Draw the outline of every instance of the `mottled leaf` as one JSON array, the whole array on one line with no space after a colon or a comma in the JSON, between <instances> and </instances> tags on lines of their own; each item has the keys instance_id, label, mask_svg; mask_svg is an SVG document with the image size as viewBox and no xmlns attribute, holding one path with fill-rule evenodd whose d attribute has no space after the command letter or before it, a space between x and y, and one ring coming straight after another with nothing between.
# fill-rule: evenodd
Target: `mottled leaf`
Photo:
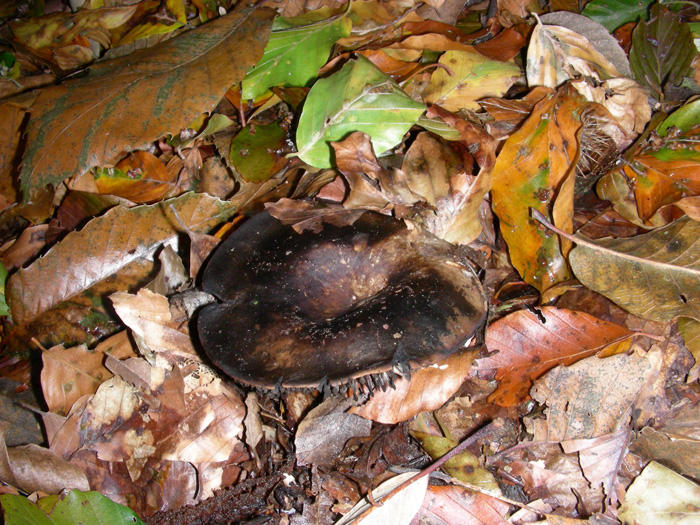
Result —
<instances>
[{"instance_id":1,"label":"mottled leaf","mask_svg":"<svg viewBox=\"0 0 700 525\"><path fill-rule=\"evenodd\" d=\"M581 126L580 116L585 107L585 100L570 87L566 85L562 90L547 96L536 105L532 113L519 130L507 139L497 159L493 172L492 197L492 208L499 218L501 231L508 246L512 263L526 282L543 291L555 284L571 277L564 255L569 248L531 219L529 209L533 208L554 216L554 222L567 232L572 230L574 167L579 156L578 137Z\"/></svg>"},{"instance_id":2,"label":"mottled leaf","mask_svg":"<svg viewBox=\"0 0 700 525\"><path fill-rule=\"evenodd\" d=\"M32 115L27 134L27 143L20 183L26 200L35 192L48 185L55 186L64 179L81 174L91 167L111 165L126 151L147 148L152 141L169 132L174 134L204 113L212 110L230 86L244 77L247 68L255 63L261 54L272 12L265 9L245 7L242 3L234 12L150 49L146 49L125 57L93 66L87 77L48 88L41 92L32 109Z\"/></svg>"},{"instance_id":3,"label":"mottled leaf","mask_svg":"<svg viewBox=\"0 0 700 525\"><path fill-rule=\"evenodd\" d=\"M444 68L437 68L431 77L430 81L423 94L424 100L428 103L437 104L450 111L456 112L462 109L476 109L480 106L476 102L482 98L493 96L501 96L516 82L521 75L520 68L512 63L492 60L475 51L447 51L441 56L439 63L449 68L449 72Z\"/></svg>"},{"instance_id":4,"label":"mottled leaf","mask_svg":"<svg viewBox=\"0 0 700 525\"><path fill-rule=\"evenodd\" d=\"M526 310L516 312L496 321L489 326L486 333L486 344L490 356L477 361L477 369L480 375L494 378L500 382L495 392L489 397L489 401L505 406L515 406L527 396L533 380L558 365L568 365L594 354L611 344L628 337L632 332L622 326L594 317L586 313L552 307L542 307L537 315Z\"/></svg>"}]
</instances>

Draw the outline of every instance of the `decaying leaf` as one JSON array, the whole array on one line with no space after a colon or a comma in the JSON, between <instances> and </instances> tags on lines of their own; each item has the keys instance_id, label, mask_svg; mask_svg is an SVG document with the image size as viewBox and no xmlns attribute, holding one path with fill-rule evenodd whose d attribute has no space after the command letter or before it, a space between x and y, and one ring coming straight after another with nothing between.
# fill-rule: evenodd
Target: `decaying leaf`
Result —
<instances>
[{"instance_id":1,"label":"decaying leaf","mask_svg":"<svg viewBox=\"0 0 700 525\"><path fill-rule=\"evenodd\" d=\"M533 208L554 216L554 223L566 231L572 231L574 168L579 154L578 137L581 126L580 116L586 105L585 100L568 85L555 93L547 96L536 105L532 113L519 130L508 138L498 157L493 171L492 208L500 220L501 232L508 245L512 262L525 281L543 291L555 284L571 277L565 257L570 247L536 224L530 216L529 208Z\"/></svg>"},{"instance_id":2,"label":"decaying leaf","mask_svg":"<svg viewBox=\"0 0 700 525\"><path fill-rule=\"evenodd\" d=\"M548 405L548 417L546 421L535 422L535 440L540 441L562 441L576 439L587 439L614 433L626 427L635 402L645 386L651 384L659 373L661 352L659 348L645 355L638 350L631 355L622 354L604 358L590 357L568 367L559 367L549 372L535 384L532 394L537 401Z\"/></svg>"},{"instance_id":3,"label":"decaying leaf","mask_svg":"<svg viewBox=\"0 0 700 525\"><path fill-rule=\"evenodd\" d=\"M72 465L52 451L37 445L27 445L18 447L6 448L4 437L4 429L0 429L0 480L9 485L19 488L27 493L39 491L49 494L56 494L67 488L74 488L82 490L89 490L88 480L84 472L79 468Z\"/></svg>"},{"instance_id":4,"label":"decaying leaf","mask_svg":"<svg viewBox=\"0 0 700 525\"><path fill-rule=\"evenodd\" d=\"M628 311L642 317L663 322L682 316L700 319L700 293L697 286L700 267L697 238L700 234L700 224L684 216L668 225L645 234L628 239L601 239L594 241L576 238L577 246L571 253L569 260L577 278L588 287L606 296Z\"/></svg>"},{"instance_id":5,"label":"decaying leaf","mask_svg":"<svg viewBox=\"0 0 700 525\"><path fill-rule=\"evenodd\" d=\"M629 488L619 514L622 523L632 525L670 525L685 521L691 522L697 518L700 511L700 486L656 462L651 462Z\"/></svg>"},{"instance_id":6,"label":"decaying leaf","mask_svg":"<svg viewBox=\"0 0 700 525\"><path fill-rule=\"evenodd\" d=\"M475 109L479 107L477 101L486 97L503 95L520 77L520 68L511 63L492 60L475 51L447 51L441 57L439 63L446 67L436 69L423 95L424 99L427 103L438 104L447 110L455 112L464 109Z\"/></svg>"},{"instance_id":7,"label":"decaying leaf","mask_svg":"<svg viewBox=\"0 0 700 525\"><path fill-rule=\"evenodd\" d=\"M550 307L543 307L535 314L525 310L518 311L491 324L486 331L486 344L490 355L478 361L477 370L481 376L492 376L500 382L497 390L489 397L490 401L503 406L515 406L526 397L533 380L558 365L568 365L598 352L607 346L621 341L631 334L628 329L581 312Z\"/></svg>"},{"instance_id":8,"label":"decaying leaf","mask_svg":"<svg viewBox=\"0 0 700 525\"><path fill-rule=\"evenodd\" d=\"M650 22L640 22L635 29L632 36L632 48L630 52L630 64L637 80L641 83L650 87L657 96L663 97L663 90L666 86L679 83L683 76L687 74L697 50L693 42L690 29L687 24L680 21L678 15L657 4L652 8Z\"/></svg>"},{"instance_id":9,"label":"decaying leaf","mask_svg":"<svg viewBox=\"0 0 700 525\"><path fill-rule=\"evenodd\" d=\"M183 127L214 107L231 85L244 77L247 68L255 63L261 54L273 11L241 5L240 8L202 28L193 30L153 48L91 67L89 76L43 90L33 105L21 178L25 201L47 185L55 186L66 178L81 174L93 166L104 166L115 162L124 150L146 149L151 142L168 132L175 134ZM145 114L143 108L153 111L152 115ZM204 30L208 38L199 38ZM160 60L152 60L155 53Z\"/></svg>"}]
</instances>

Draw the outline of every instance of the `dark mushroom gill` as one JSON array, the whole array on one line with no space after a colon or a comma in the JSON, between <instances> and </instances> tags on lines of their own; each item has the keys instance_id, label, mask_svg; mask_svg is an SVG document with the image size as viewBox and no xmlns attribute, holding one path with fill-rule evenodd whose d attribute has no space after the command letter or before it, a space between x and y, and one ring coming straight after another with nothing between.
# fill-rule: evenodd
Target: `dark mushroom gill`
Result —
<instances>
[{"instance_id":1,"label":"dark mushroom gill","mask_svg":"<svg viewBox=\"0 0 700 525\"><path fill-rule=\"evenodd\" d=\"M198 318L198 333L203 348L213 362L234 379L259 387L318 387L322 382L335 385L398 368L419 368L439 361L462 348L485 321L487 307L483 290L472 268L458 257L453 246L423 231L406 229L402 221L374 213L366 213L351 226L339 227L326 224L320 234L307 231L300 234L264 212L248 220L219 247L206 267L203 277L203 288L222 302L203 307Z\"/></svg>"}]
</instances>

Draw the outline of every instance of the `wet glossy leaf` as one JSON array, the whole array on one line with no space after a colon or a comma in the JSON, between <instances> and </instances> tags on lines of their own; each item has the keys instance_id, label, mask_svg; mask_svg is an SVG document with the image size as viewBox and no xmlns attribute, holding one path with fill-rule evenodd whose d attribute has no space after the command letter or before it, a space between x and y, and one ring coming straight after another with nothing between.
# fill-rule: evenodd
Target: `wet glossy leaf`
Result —
<instances>
[{"instance_id":1,"label":"wet glossy leaf","mask_svg":"<svg viewBox=\"0 0 700 525\"><path fill-rule=\"evenodd\" d=\"M700 289L697 285L700 275L700 245L696 242L700 235L700 223L683 216L666 226L642 235L627 239L617 239L609 238L592 241L582 238L576 239L577 247L571 251L569 260L576 277L586 286L609 298L631 313L648 319L665 322L679 316L690 317L700 320Z\"/></svg>"},{"instance_id":2,"label":"wet glossy leaf","mask_svg":"<svg viewBox=\"0 0 700 525\"><path fill-rule=\"evenodd\" d=\"M552 307L542 307L537 315L526 310L516 312L498 320L489 326L486 333L486 346L491 355L476 362L479 375L492 377L500 382L495 392L489 397L489 401L505 406L515 406L527 396L533 380L558 365L568 365L594 354L611 344L622 340L632 334L629 330L621 326L592 316L586 313Z\"/></svg>"},{"instance_id":3,"label":"wet glossy leaf","mask_svg":"<svg viewBox=\"0 0 700 525\"><path fill-rule=\"evenodd\" d=\"M245 99L253 99L267 91L270 87L286 85L291 86L306 86L317 77L319 68L326 62L333 46L338 39L349 35L352 25L350 17L345 14L321 20L317 20L319 15L332 13L327 9L312 12L294 19L277 18L273 24L273 29L263 55L259 62L243 79L241 96Z\"/></svg>"},{"instance_id":4,"label":"wet glossy leaf","mask_svg":"<svg viewBox=\"0 0 700 525\"><path fill-rule=\"evenodd\" d=\"M647 20L649 7L653 2L653 0L593 0L586 5L582 14L600 23L611 32L628 22L634 22L641 18Z\"/></svg>"},{"instance_id":5,"label":"wet glossy leaf","mask_svg":"<svg viewBox=\"0 0 700 525\"><path fill-rule=\"evenodd\" d=\"M669 129L673 126L682 133L686 133L699 126L700 126L700 99L696 99L688 102L668 116L657 129L657 133L661 136L666 136Z\"/></svg>"},{"instance_id":6,"label":"wet glossy leaf","mask_svg":"<svg viewBox=\"0 0 700 525\"><path fill-rule=\"evenodd\" d=\"M429 83L423 95L424 100L428 103L437 104L450 111L456 112L462 109L475 109L479 107L477 101L482 98L492 96L501 96L517 81L521 74L520 68L512 63L492 60L475 51L447 51L441 56L439 63L450 69L451 75L445 68L437 68L432 75Z\"/></svg>"},{"instance_id":7,"label":"wet glossy leaf","mask_svg":"<svg viewBox=\"0 0 700 525\"><path fill-rule=\"evenodd\" d=\"M674 203L683 198L700 195L700 146L698 139L700 127L677 137L667 138L660 147L649 147L634 156L632 161L623 166L622 173L627 182L628 187L634 188L638 216L647 225L653 224L652 218L662 206Z\"/></svg>"},{"instance_id":8,"label":"wet glossy leaf","mask_svg":"<svg viewBox=\"0 0 700 525\"><path fill-rule=\"evenodd\" d=\"M230 153L230 163L241 176L245 180L249 182L264 182L282 169L289 162L284 156L287 144L287 131L279 121L264 125L251 125L241 130L232 141Z\"/></svg>"},{"instance_id":9,"label":"wet glossy leaf","mask_svg":"<svg viewBox=\"0 0 700 525\"><path fill-rule=\"evenodd\" d=\"M35 102L27 134L27 146L21 176L21 184L25 199L47 185L55 186L65 178L79 175L94 166L105 166L114 162L126 151L147 148L152 141L169 132L174 134L204 113L213 109L229 87L244 76L247 68L256 62L261 54L272 12L264 9L243 7L210 23L149 49L118 59L93 66L88 77L44 89Z\"/></svg>"},{"instance_id":10,"label":"wet glossy leaf","mask_svg":"<svg viewBox=\"0 0 700 525\"><path fill-rule=\"evenodd\" d=\"M425 109L424 105L414 101L404 93L398 85L364 57L360 56L344 65L338 73L318 81L309 93L300 118L297 133L298 156L310 165L323 168L332 166L330 142L339 141L354 131L361 131L370 135L376 155L380 155L400 142L407 131L418 119Z\"/></svg>"},{"instance_id":11,"label":"wet glossy leaf","mask_svg":"<svg viewBox=\"0 0 700 525\"><path fill-rule=\"evenodd\" d=\"M499 218L501 231L508 246L512 263L526 282L543 291L558 282L571 278L564 255L568 250L566 244L560 245L559 240L535 223L530 217L528 209L532 208L553 214L555 223L561 224L562 229L570 231L572 226L574 169L579 154L578 135L581 126L580 115L585 107L585 100L570 87L565 87L559 91L546 97L536 105L532 113L519 130L507 139L498 157L493 171L492 208Z\"/></svg>"},{"instance_id":12,"label":"wet glossy leaf","mask_svg":"<svg viewBox=\"0 0 700 525\"><path fill-rule=\"evenodd\" d=\"M161 161L152 154L146 151L139 151L131 154L126 158L118 163L114 168L104 169L97 169L95 175L95 183L99 193L121 197L136 203L146 203L158 201L166 196L176 188L176 182Z\"/></svg>"},{"instance_id":13,"label":"wet glossy leaf","mask_svg":"<svg viewBox=\"0 0 700 525\"><path fill-rule=\"evenodd\" d=\"M678 14L669 11L657 5L652 8L652 19L648 22L639 22L632 35L632 47L629 54L631 68L638 82L651 88L657 96L662 96L664 87L680 83L682 77L688 73L691 62L697 53L688 24L681 23Z\"/></svg>"}]
</instances>

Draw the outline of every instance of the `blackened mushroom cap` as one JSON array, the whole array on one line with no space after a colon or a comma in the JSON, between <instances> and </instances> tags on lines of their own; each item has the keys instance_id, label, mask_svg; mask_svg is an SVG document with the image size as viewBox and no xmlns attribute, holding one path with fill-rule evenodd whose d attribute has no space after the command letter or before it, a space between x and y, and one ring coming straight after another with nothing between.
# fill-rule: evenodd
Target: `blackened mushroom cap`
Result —
<instances>
[{"instance_id":1,"label":"blackened mushroom cap","mask_svg":"<svg viewBox=\"0 0 700 525\"><path fill-rule=\"evenodd\" d=\"M259 387L317 388L320 384L340 385L369 375L431 365L462 349L485 322L487 307L484 291L472 267L458 256L455 247L422 230L408 230L401 221L375 213L365 213L351 226L340 227L326 224L320 234L307 231L300 234L263 211L246 222L215 251L203 274L203 289L222 301L202 308L198 317L198 335L203 348L213 363L235 380Z\"/></svg>"}]
</instances>

